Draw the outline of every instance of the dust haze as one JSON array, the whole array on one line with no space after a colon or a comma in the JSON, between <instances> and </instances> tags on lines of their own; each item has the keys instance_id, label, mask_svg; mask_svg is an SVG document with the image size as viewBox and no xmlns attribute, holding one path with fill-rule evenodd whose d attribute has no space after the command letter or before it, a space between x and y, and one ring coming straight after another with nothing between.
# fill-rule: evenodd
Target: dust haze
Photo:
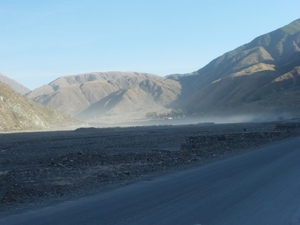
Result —
<instances>
[{"instance_id":1,"label":"dust haze","mask_svg":"<svg viewBox=\"0 0 300 225\"><path fill-rule=\"evenodd\" d=\"M218 124L251 123L261 123L277 121L286 120L297 118L294 113L280 113L282 114L274 113L263 113L259 114L247 114L225 115L211 115L193 116L189 116L182 118L176 118L154 119L141 118L137 119L132 117L129 117L124 120L124 116L115 116L99 118L96 120L87 120L85 124L86 127L94 127L98 128L105 127L123 127L146 126L174 125L205 124Z\"/></svg>"}]
</instances>

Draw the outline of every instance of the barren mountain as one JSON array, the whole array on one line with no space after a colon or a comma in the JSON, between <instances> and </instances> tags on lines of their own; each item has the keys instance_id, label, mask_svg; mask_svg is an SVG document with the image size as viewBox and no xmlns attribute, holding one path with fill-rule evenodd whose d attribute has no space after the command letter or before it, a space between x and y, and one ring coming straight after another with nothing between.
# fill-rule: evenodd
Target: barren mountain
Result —
<instances>
[{"instance_id":1,"label":"barren mountain","mask_svg":"<svg viewBox=\"0 0 300 225\"><path fill-rule=\"evenodd\" d=\"M182 91L181 95L177 101L177 104L186 109L191 113L227 111L232 112L258 112L262 111L279 112L298 111L300 108L300 92L299 77L300 55L300 18L288 25L267 34L258 37L249 43L244 45L217 58L204 67L197 71L189 74L168 76L168 78L179 81L182 86Z\"/></svg>"},{"instance_id":2,"label":"barren mountain","mask_svg":"<svg viewBox=\"0 0 300 225\"><path fill-rule=\"evenodd\" d=\"M48 107L43 106L34 102L26 97L23 96L16 92L6 84L0 82L0 131L27 130L36 130L54 128L58 128L67 127L72 125L79 124L79 121L72 118L68 115L62 113Z\"/></svg>"},{"instance_id":3,"label":"barren mountain","mask_svg":"<svg viewBox=\"0 0 300 225\"><path fill-rule=\"evenodd\" d=\"M30 89L27 88L16 81L12 79L11 79L6 76L2 74L0 74L0 82L4 83L11 87L14 90L22 95L26 94L26 93L30 92Z\"/></svg>"},{"instance_id":4,"label":"barren mountain","mask_svg":"<svg viewBox=\"0 0 300 225\"><path fill-rule=\"evenodd\" d=\"M263 112L279 114L290 113L299 116L300 104L300 85L299 81L300 61L300 19L287 25L272 32L259 36L250 42L222 55L197 71L187 74L181 74L171 75L164 78L152 74L128 72L91 73L62 77L44 86L30 92L27 96L37 102L51 107L85 120L102 120L119 119L127 122L129 118L143 118L147 112L163 113L174 108L183 110L190 114L215 113L259 113Z\"/></svg>"},{"instance_id":5,"label":"barren mountain","mask_svg":"<svg viewBox=\"0 0 300 225\"><path fill-rule=\"evenodd\" d=\"M100 119L100 117L109 116L123 117L123 122L125 117L139 118L144 117L147 112L152 111L166 111L169 104L176 100L180 92L181 88L180 84L176 81L157 76L152 74L129 72L107 72L103 73L90 73L71 76L62 77L46 85L32 91L27 96L37 102L62 111L71 115L78 116L78 118L87 120L93 118Z\"/></svg>"}]
</instances>

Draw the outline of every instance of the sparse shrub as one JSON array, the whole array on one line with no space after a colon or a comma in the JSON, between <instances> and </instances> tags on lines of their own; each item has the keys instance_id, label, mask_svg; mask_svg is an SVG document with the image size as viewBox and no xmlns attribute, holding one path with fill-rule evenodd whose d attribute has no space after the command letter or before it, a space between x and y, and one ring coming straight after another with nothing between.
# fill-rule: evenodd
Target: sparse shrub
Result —
<instances>
[{"instance_id":1,"label":"sparse shrub","mask_svg":"<svg viewBox=\"0 0 300 225\"><path fill-rule=\"evenodd\" d=\"M177 109L175 110L170 111L172 112L167 113L163 113L159 114L156 112L148 112L146 115L147 118L156 119L174 118L182 118L186 116L186 112L185 114L181 109Z\"/></svg>"}]
</instances>

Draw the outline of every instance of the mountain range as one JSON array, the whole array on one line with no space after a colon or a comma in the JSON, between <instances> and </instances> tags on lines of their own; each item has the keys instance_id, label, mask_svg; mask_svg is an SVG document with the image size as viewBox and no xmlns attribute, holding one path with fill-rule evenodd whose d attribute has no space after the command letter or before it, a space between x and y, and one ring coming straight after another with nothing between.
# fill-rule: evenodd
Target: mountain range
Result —
<instances>
[{"instance_id":1,"label":"mountain range","mask_svg":"<svg viewBox=\"0 0 300 225\"><path fill-rule=\"evenodd\" d=\"M176 100L181 91L181 85L177 81L165 78L152 74L132 72L106 72L104 73L90 73L71 76L62 77L27 94L27 96L36 102L55 108L83 120L88 120L92 118L97 120L105 118L106 121L111 119L115 121L127 121L133 118L143 118L147 112L152 111L164 112L168 111L168 106Z\"/></svg>"},{"instance_id":2,"label":"mountain range","mask_svg":"<svg viewBox=\"0 0 300 225\"><path fill-rule=\"evenodd\" d=\"M179 110L187 115L199 116L204 115L261 114L288 115L292 117L300 117L300 18L283 27L269 33L262 35L243 45L218 57L199 70L185 74L175 74L162 77L153 74L133 72L95 72L61 77L48 84L31 91L14 85L14 89L37 103L53 108L81 120L92 122L104 122L102 123L133 121L144 119L146 115L167 115L170 111ZM1 75L2 79L6 76Z\"/></svg>"},{"instance_id":3,"label":"mountain range","mask_svg":"<svg viewBox=\"0 0 300 225\"><path fill-rule=\"evenodd\" d=\"M13 90L22 95L26 94L26 93L30 92L30 89L29 89L16 81L12 79L11 79L4 75L0 73L0 82L4 83L11 87Z\"/></svg>"}]
</instances>

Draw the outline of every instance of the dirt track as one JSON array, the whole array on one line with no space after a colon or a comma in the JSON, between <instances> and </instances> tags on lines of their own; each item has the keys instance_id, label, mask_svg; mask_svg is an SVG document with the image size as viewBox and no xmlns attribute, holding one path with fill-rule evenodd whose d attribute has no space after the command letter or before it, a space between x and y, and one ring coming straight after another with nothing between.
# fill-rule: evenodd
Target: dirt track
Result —
<instances>
[{"instance_id":1,"label":"dirt track","mask_svg":"<svg viewBox=\"0 0 300 225\"><path fill-rule=\"evenodd\" d=\"M293 136L299 135L299 126L291 130L289 126L284 126L279 129L277 123L253 124L225 124L221 125L207 124L172 126L161 126L118 128L104 128L100 129L86 128L73 131L40 132L20 133L0 134L0 212L22 206L55 200L62 200L127 183L139 179L207 161L213 158L226 156L258 146ZM271 133L276 130L276 135L246 141L231 141L231 143L215 143L198 146L188 144L187 140L195 137L208 138L219 134L228 134L263 133Z\"/></svg>"}]
</instances>

